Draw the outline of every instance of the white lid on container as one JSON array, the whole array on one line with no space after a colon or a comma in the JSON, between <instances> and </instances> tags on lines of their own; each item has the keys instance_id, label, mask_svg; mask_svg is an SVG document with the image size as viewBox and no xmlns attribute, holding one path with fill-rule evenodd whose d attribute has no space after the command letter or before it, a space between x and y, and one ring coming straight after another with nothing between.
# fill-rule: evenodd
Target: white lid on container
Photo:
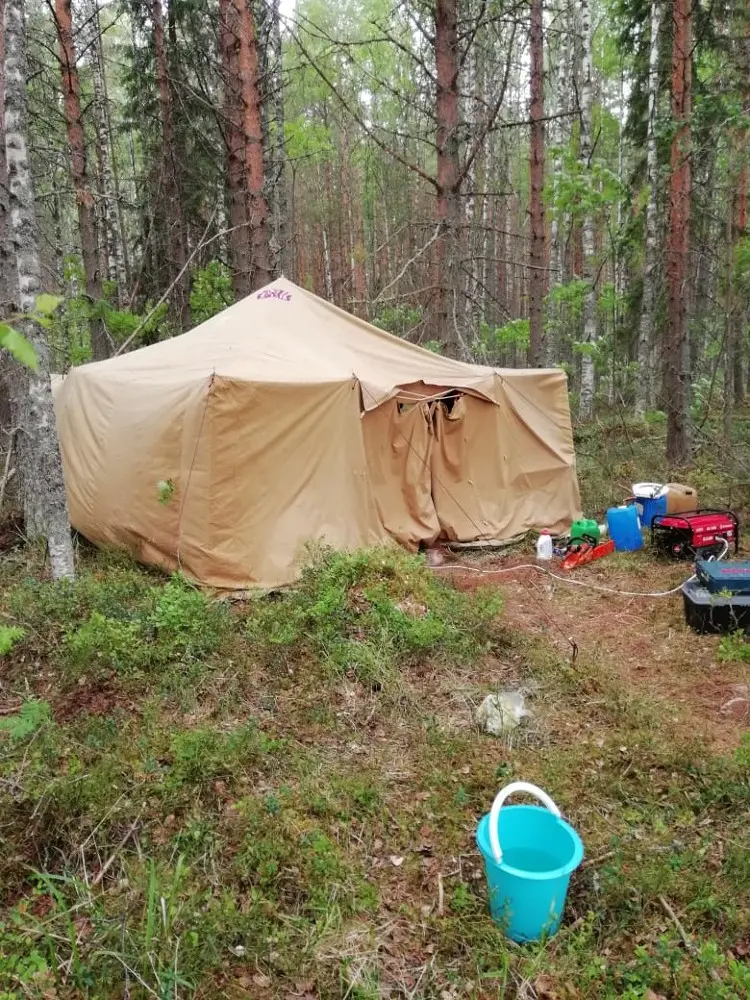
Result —
<instances>
[{"instance_id":1,"label":"white lid on container","mask_svg":"<svg viewBox=\"0 0 750 1000\"><path fill-rule=\"evenodd\" d=\"M637 498L648 499L656 499L669 493L667 487L662 484L649 482L633 483L632 488L633 495Z\"/></svg>"}]
</instances>

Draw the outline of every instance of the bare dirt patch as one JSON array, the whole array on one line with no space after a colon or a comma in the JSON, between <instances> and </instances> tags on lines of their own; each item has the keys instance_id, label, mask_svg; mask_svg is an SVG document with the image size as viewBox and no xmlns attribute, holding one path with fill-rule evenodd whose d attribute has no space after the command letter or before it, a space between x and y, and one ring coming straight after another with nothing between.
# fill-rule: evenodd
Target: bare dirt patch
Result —
<instances>
[{"instance_id":1,"label":"bare dirt patch","mask_svg":"<svg viewBox=\"0 0 750 1000\"><path fill-rule=\"evenodd\" d=\"M472 561L463 559L440 573L460 589L474 589L480 586L500 586L506 597L503 616L510 629L551 640L564 656L578 655L614 671L626 685L663 705L670 722L693 733L718 750L735 748L750 720L750 704L747 699L750 671L747 664L718 660L719 636L699 636L684 623L681 593L659 598L635 596L671 590L691 574L690 564L661 563L644 553L626 557L615 556L565 574L556 562L552 567L554 574L621 593L614 594L565 583L529 567L530 557L521 555Z\"/></svg>"}]
</instances>

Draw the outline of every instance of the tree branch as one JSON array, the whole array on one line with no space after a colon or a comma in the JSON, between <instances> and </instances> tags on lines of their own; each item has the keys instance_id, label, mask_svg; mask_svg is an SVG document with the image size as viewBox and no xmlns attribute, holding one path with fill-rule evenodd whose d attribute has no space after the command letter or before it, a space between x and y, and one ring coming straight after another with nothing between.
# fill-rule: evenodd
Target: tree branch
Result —
<instances>
[{"instance_id":1,"label":"tree branch","mask_svg":"<svg viewBox=\"0 0 750 1000\"><path fill-rule=\"evenodd\" d=\"M289 20L285 21L293 39L298 46L310 65L330 90L344 109L381 150L428 183L437 191L438 187L436 179L421 168L384 143L372 129L367 125L359 114L355 112L343 96L320 67L315 62L302 43L298 33L289 26Z\"/></svg>"}]
</instances>

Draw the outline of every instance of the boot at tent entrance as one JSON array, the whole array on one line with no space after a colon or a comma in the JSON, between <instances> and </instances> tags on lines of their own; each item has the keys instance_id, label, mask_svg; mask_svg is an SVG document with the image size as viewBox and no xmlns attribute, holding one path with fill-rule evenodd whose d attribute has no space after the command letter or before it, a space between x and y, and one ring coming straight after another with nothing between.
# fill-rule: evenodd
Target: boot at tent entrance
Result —
<instances>
[{"instance_id":1,"label":"boot at tent entrance","mask_svg":"<svg viewBox=\"0 0 750 1000\"><path fill-rule=\"evenodd\" d=\"M501 370L453 361L391 336L282 278L244 299L185 334L108 360L76 367L55 384L55 400L71 523L92 543L127 548L140 561L180 570L199 583L219 588L277 587L297 579L306 544L317 540L338 549L355 549L395 541L412 550L440 539L458 542L506 540L530 529L565 530L580 511L566 377L561 370Z\"/></svg>"}]
</instances>

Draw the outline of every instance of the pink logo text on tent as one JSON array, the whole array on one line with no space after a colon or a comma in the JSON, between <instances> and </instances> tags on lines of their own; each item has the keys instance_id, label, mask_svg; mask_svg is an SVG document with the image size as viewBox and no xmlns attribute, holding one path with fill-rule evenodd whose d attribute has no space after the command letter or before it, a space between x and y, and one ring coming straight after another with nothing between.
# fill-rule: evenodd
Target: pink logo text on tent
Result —
<instances>
[{"instance_id":1,"label":"pink logo text on tent","mask_svg":"<svg viewBox=\"0 0 750 1000\"><path fill-rule=\"evenodd\" d=\"M273 298L278 300L287 302L291 301L292 296L289 292L276 288L274 289L268 288L260 291L256 297L259 299Z\"/></svg>"}]
</instances>

